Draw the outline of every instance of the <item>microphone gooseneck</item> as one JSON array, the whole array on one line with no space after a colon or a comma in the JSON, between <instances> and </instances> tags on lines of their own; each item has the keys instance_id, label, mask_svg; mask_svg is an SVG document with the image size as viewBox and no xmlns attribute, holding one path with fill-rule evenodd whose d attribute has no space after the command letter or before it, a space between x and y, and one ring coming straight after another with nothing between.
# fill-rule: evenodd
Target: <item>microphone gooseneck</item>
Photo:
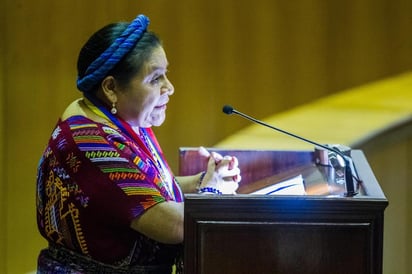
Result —
<instances>
[{"instance_id":1,"label":"microphone gooseneck","mask_svg":"<svg viewBox=\"0 0 412 274\"><path fill-rule=\"evenodd\" d=\"M246 119L256 123L272 129L282 133L298 139L327 150L333 152L342 157L345 163L345 173L346 191L345 196L350 197L354 196L357 194L354 189L353 178L350 161L347 156L340 151L318 143L302 137L286 131L276 127L270 125L254 118L243 113L238 111L229 105L225 105L222 109L224 113L229 115L234 113Z\"/></svg>"}]
</instances>

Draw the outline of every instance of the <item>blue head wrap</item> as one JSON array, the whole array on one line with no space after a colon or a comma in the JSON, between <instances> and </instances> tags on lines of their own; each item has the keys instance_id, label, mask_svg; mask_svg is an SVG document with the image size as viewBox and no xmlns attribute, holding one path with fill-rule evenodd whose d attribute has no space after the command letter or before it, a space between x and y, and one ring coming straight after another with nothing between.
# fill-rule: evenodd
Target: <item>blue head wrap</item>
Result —
<instances>
[{"instance_id":1,"label":"blue head wrap","mask_svg":"<svg viewBox=\"0 0 412 274\"><path fill-rule=\"evenodd\" d=\"M146 30L150 20L144 15L138 15L129 25L125 31L113 42L111 46L104 51L100 56L89 65L83 77L77 79L77 85L78 89L84 92L87 92L102 80L107 74L136 44Z\"/></svg>"}]
</instances>

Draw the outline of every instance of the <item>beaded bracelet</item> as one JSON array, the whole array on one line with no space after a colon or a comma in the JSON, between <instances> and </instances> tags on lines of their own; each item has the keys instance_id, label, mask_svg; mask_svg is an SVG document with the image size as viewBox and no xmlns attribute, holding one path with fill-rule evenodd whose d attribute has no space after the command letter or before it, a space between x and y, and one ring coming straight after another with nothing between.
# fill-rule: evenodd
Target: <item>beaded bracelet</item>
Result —
<instances>
[{"instance_id":1,"label":"beaded bracelet","mask_svg":"<svg viewBox=\"0 0 412 274\"><path fill-rule=\"evenodd\" d=\"M211 187L204 187L199 189L199 193L207 193L220 194L218 195L222 194L222 192L215 188Z\"/></svg>"}]
</instances>

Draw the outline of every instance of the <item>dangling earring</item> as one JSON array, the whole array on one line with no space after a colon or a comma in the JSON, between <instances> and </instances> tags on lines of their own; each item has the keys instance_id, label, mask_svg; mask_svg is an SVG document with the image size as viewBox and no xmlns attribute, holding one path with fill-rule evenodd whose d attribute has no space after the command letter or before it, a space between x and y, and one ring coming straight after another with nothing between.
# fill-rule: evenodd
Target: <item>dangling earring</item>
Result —
<instances>
[{"instance_id":1,"label":"dangling earring","mask_svg":"<svg viewBox=\"0 0 412 274\"><path fill-rule=\"evenodd\" d=\"M112 104L111 112L113 115L117 114L116 104L114 101Z\"/></svg>"}]
</instances>

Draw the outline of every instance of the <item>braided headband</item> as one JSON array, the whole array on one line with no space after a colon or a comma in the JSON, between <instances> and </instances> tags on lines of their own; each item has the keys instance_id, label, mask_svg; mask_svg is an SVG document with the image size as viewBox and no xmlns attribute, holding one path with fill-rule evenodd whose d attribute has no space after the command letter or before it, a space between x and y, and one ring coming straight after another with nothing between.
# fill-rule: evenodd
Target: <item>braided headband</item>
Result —
<instances>
[{"instance_id":1,"label":"braided headband","mask_svg":"<svg viewBox=\"0 0 412 274\"><path fill-rule=\"evenodd\" d=\"M113 42L111 46L104 51L100 56L89 65L83 77L77 79L77 85L78 89L84 92L87 92L102 80L113 67L133 48L146 30L150 20L144 15L138 15L129 25L125 31Z\"/></svg>"}]
</instances>

